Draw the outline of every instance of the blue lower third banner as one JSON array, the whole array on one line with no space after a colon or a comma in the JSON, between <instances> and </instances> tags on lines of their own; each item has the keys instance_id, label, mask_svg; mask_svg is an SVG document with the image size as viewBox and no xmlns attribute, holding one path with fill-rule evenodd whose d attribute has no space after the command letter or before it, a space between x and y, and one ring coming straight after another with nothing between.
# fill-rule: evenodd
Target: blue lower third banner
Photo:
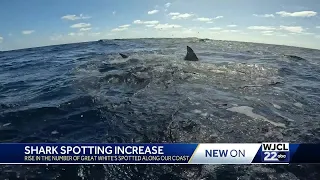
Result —
<instances>
[{"instance_id":1,"label":"blue lower third banner","mask_svg":"<svg viewBox=\"0 0 320 180\"><path fill-rule=\"evenodd\" d=\"M209 144L205 143L195 144L107 144L92 144L86 143L82 144L66 143L39 143L35 144L23 143L2 143L0 146L0 164L278 164L301 163L320 163L320 144L300 144L278 143L219 143Z\"/></svg>"}]
</instances>

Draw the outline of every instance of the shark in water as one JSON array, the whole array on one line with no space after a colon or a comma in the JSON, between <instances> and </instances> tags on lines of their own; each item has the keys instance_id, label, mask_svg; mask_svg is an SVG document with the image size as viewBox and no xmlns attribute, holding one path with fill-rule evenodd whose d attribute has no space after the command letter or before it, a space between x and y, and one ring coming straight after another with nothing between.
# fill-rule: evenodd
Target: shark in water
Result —
<instances>
[{"instance_id":1,"label":"shark in water","mask_svg":"<svg viewBox=\"0 0 320 180\"><path fill-rule=\"evenodd\" d=\"M198 61L199 60L195 53L194 53L193 49L188 46L187 47L187 53L184 59L184 60L191 61Z\"/></svg>"},{"instance_id":2,"label":"shark in water","mask_svg":"<svg viewBox=\"0 0 320 180\"><path fill-rule=\"evenodd\" d=\"M187 47L187 53L184 59L184 60L189 61L197 61L199 60L197 56L194 52L193 49L188 46ZM130 56L120 53L119 54L120 56L125 59L129 57Z\"/></svg>"},{"instance_id":3,"label":"shark in water","mask_svg":"<svg viewBox=\"0 0 320 180\"><path fill-rule=\"evenodd\" d=\"M129 57L128 56L124 54L120 53L118 53L122 56L121 57L125 59Z\"/></svg>"}]
</instances>

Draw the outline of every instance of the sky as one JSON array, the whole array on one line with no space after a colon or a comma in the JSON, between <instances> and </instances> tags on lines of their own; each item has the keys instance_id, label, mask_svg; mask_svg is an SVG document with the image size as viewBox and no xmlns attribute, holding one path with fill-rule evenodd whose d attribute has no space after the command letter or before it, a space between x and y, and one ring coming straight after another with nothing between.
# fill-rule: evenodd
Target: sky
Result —
<instances>
[{"instance_id":1,"label":"sky","mask_svg":"<svg viewBox=\"0 0 320 180\"><path fill-rule=\"evenodd\" d=\"M12 0L8 1L2 0L0 7L0 50L9 50L69 43L91 41L102 39L126 38L189 37L207 38L211 39L253 42L286 45L320 49L320 5L319 0Z\"/></svg>"}]
</instances>

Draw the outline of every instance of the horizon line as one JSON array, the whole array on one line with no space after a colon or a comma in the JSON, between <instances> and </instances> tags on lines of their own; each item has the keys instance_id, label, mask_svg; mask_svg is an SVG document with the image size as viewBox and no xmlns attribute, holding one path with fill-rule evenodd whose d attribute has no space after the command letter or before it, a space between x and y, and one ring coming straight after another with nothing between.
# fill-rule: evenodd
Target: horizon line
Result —
<instances>
[{"instance_id":1,"label":"horizon line","mask_svg":"<svg viewBox=\"0 0 320 180\"><path fill-rule=\"evenodd\" d=\"M83 41L67 43L56 44L40 46L29 47L27 48L22 48L6 50L0 50L1 53L14 51L18 51L32 49L49 47L56 46L64 45L79 44L85 43L98 42L102 40L126 40L145 39L196 39L211 40L216 41L235 42L240 42L257 44L266 45L283 46L287 47L300 48L320 51L320 47L319 49L307 47L297 46L282 44L278 44L266 43L249 41L245 41L229 40L219 40L211 38L207 38L191 37L146 37L144 38L109 38L111 39L106 38L97 40L87 41Z\"/></svg>"}]
</instances>

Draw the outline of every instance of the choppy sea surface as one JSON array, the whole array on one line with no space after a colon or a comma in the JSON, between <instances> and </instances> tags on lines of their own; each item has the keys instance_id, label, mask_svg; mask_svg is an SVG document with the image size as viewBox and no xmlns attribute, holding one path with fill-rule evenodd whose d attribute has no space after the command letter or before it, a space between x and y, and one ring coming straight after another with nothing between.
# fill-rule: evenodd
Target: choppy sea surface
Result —
<instances>
[{"instance_id":1,"label":"choppy sea surface","mask_svg":"<svg viewBox=\"0 0 320 180\"><path fill-rule=\"evenodd\" d=\"M219 41L187 38L185 39L149 39L109 40L35 48L4 52L0 52L0 142L108 142L112 143L135 142L158 142L228 143L263 142L320 143L320 50L252 43ZM107 179L231 179L239 180L246 179L303 179L307 180L320 179L320 165L308 165L81 165L34 165L30 166L0 165L0 179L90 179L94 180ZM184 61L187 45L193 48L200 60L196 62ZM129 58L123 59L118 53L128 54Z\"/></svg>"}]
</instances>

